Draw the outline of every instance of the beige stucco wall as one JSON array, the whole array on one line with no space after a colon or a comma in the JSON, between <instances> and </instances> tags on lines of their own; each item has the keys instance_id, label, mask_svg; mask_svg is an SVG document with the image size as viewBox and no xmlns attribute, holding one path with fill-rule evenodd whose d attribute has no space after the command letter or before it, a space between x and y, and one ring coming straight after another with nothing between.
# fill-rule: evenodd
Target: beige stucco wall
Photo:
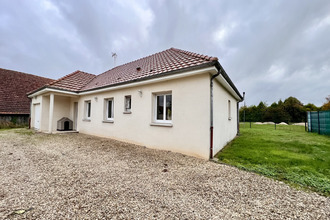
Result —
<instances>
[{"instance_id":1,"label":"beige stucco wall","mask_svg":"<svg viewBox=\"0 0 330 220\"><path fill-rule=\"evenodd\" d=\"M80 100L77 98L73 98L69 96L63 96L63 94L57 93L53 93L54 95L54 106L52 124L52 129L51 133L57 130L57 121L63 117L67 117L72 120L73 120L73 108L74 102ZM36 97L32 98L31 102L32 106L31 119L31 127L34 128L34 120L35 114L34 107L36 104L40 104L40 131L45 132L49 132L49 121L50 99L50 93L45 93L47 94L40 95Z\"/></svg>"},{"instance_id":2,"label":"beige stucco wall","mask_svg":"<svg viewBox=\"0 0 330 220\"><path fill-rule=\"evenodd\" d=\"M78 96L58 93L57 92L45 93L32 99L32 106L37 103L40 103L41 119L41 131L49 132L49 120L50 94L54 93L54 110L52 124L52 132L56 131L57 127L57 121L63 117L67 117L74 121L74 102L78 102L77 130L82 133L112 138L153 148L173 151L208 159L210 150L210 78L211 76L209 72L202 72L196 75L187 75L182 78L174 79L119 89L115 89L110 91ZM213 154L215 154L237 135L237 107L235 98L216 80L214 80L214 145ZM156 126L151 125L154 121L154 93L172 92L172 127ZM113 123L104 123L104 113L105 99L113 97L114 103L114 119ZM132 105L131 114L124 114L124 101L126 95L130 95L132 99ZM91 120L84 120L85 110L85 101L91 100ZM231 120L228 120L228 100L231 100ZM33 128L34 118L34 114L32 111L31 118L31 125Z\"/></svg>"},{"instance_id":3,"label":"beige stucco wall","mask_svg":"<svg viewBox=\"0 0 330 220\"><path fill-rule=\"evenodd\" d=\"M57 129L57 121L61 119L62 117L66 117L72 120L73 119L70 115L71 101L71 99L72 98L63 96L55 95L54 98L54 109L52 127L52 131L56 131Z\"/></svg>"},{"instance_id":4,"label":"beige stucco wall","mask_svg":"<svg viewBox=\"0 0 330 220\"><path fill-rule=\"evenodd\" d=\"M220 151L223 147L235 137L237 133L237 102L235 98L226 90L224 88L217 80L214 80L214 120L214 146L213 155ZM228 100L230 100L231 108L230 107L231 113L231 118L229 121L228 104Z\"/></svg>"},{"instance_id":5,"label":"beige stucco wall","mask_svg":"<svg viewBox=\"0 0 330 220\"><path fill-rule=\"evenodd\" d=\"M81 96L79 103L78 128L79 132L94 135L113 138L139 144L151 148L164 149L204 158L208 158L209 152L209 111L210 105L209 90L209 74L194 76L136 87L101 93L90 95ZM166 91L172 91L172 127L151 126L153 119L153 103L154 99L153 93L165 92ZM114 123L103 123L104 111L104 98L114 98ZM84 113L84 100L91 100L91 121L82 121ZM132 100L132 114L124 114L124 97L131 94ZM140 97L139 90L143 91Z\"/></svg>"}]
</instances>

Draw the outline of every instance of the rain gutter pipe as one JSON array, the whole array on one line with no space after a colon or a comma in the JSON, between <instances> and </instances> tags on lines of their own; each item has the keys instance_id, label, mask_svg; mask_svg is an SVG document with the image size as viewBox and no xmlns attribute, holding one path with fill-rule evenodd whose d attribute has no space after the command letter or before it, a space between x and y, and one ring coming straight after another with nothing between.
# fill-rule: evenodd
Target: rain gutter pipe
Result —
<instances>
[{"instance_id":1,"label":"rain gutter pipe","mask_svg":"<svg viewBox=\"0 0 330 220\"><path fill-rule=\"evenodd\" d=\"M218 76L221 74L221 68L220 68L217 74L213 75L210 80L210 159L214 158L213 157L213 80Z\"/></svg>"}]
</instances>

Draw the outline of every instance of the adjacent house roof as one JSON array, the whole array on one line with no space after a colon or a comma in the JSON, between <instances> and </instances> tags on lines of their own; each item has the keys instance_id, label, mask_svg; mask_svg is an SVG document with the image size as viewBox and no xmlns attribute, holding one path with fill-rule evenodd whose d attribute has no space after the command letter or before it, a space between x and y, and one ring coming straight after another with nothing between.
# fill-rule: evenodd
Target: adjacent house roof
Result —
<instances>
[{"instance_id":1,"label":"adjacent house roof","mask_svg":"<svg viewBox=\"0 0 330 220\"><path fill-rule=\"evenodd\" d=\"M26 93L42 86L54 80L42 77L25 73L0 68L0 114L30 114L30 101L26 94Z\"/></svg>"},{"instance_id":2,"label":"adjacent house roof","mask_svg":"<svg viewBox=\"0 0 330 220\"><path fill-rule=\"evenodd\" d=\"M206 67L215 66L222 71L223 76L230 85L241 98L240 94L228 76L222 68L217 57L212 57L174 48L171 48L166 50L113 68L97 76L87 73L81 71L77 71L66 76L50 84L29 94L31 94L45 88L52 88L74 92L80 92L92 90L139 81L145 80L186 71L190 70L199 69Z\"/></svg>"}]
</instances>

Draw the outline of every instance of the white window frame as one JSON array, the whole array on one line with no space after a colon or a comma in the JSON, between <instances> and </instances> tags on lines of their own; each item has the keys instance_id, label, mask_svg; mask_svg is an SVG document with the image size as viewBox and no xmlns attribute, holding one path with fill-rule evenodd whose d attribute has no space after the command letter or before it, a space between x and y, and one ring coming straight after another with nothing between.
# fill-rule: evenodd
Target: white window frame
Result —
<instances>
[{"instance_id":1,"label":"white window frame","mask_svg":"<svg viewBox=\"0 0 330 220\"><path fill-rule=\"evenodd\" d=\"M130 113L132 108L132 99L131 95L127 95L126 97L125 95L124 102L124 112L126 113ZM129 99L129 104L128 102Z\"/></svg>"},{"instance_id":2,"label":"white window frame","mask_svg":"<svg viewBox=\"0 0 330 220\"><path fill-rule=\"evenodd\" d=\"M107 121L113 121L114 119L114 98L108 98L104 99L104 107L105 105L104 112L104 120ZM108 117L109 103L110 100L111 102L111 107L110 105L111 111L111 117Z\"/></svg>"},{"instance_id":3,"label":"white window frame","mask_svg":"<svg viewBox=\"0 0 330 220\"><path fill-rule=\"evenodd\" d=\"M90 120L91 118L91 100L85 100L84 104L85 106L84 110L85 108L85 119ZM88 114L89 111L89 116Z\"/></svg>"},{"instance_id":4,"label":"white window frame","mask_svg":"<svg viewBox=\"0 0 330 220\"><path fill-rule=\"evenodd\" d=\"M173 116L173 99L172 92L166 92L162 93L155 93L154 96L154 118L153 118L155 123L172 124ZM157 98L158 96L162 96L164 97L163 100L164 104L163 102L164 109L163 107L163 120L161 120L157 119ZM171 116L171 120L166 120L166 97L167 95L171 95L172 99Z\"/></svg>"},{"instance_id":5,"label":"white window frame","mask_svg":"<svg viewBox=\"0 0 330 220\"><path fill-rule=\"evenodd\" d=\"M231 102L232 101L228 100L228 120L231 120L232 119L231 114Z\"/></svg>"}]
</instances>

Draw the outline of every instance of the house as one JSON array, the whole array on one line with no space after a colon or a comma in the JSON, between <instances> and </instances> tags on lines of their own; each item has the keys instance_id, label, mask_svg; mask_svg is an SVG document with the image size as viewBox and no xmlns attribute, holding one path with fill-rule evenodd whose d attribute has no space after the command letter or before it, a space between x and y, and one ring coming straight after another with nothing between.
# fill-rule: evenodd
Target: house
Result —
<instances>
[{"instance_id":1,"label":"house","mask_svg":"<svg viewBox=\"0 0 330 220\"><path fill-rule=\"evenodd\" d=\"M26 93L34 90L52 81L51 79L29 74L6 69L0 68L0 124L8 123L11 122L15 124L20 124L27 125L29 120L30 112L30 99L26 95Z\"/></svg>"},{"instance_id":2,"label":"house","mask_svg":"<svg viewBox=\"0 0 330 220\"><path fill-rule=\"evenodd\" d=\"M238 104L243 98L222 67L216 57L210 57L174 48L166 50L111 69L97 76L81 71L77 71L34 91L28 95L32 98L31 107L32 114L31 125L37 130L50 133L56 132L61 121L67 124L72 123L72 129L87 134L111 138L141 145L152 148L169 150L203 158L211 158L224 146L235 137L238 131ZM69 121L63 120L63 117L71 120Z\"/></svg>"}]
</instances>

